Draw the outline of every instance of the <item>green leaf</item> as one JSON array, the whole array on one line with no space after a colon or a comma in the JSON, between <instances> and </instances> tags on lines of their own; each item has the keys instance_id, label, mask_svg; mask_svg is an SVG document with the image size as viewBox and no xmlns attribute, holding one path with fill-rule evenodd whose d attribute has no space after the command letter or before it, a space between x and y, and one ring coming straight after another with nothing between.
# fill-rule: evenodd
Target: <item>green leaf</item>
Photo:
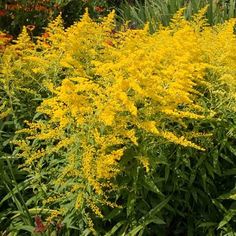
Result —
<instances>
[{"instance_id":1,"label":"green leaf","mask_svg":"<svg viewBox=\"0 0 236 236\"><path fill-rule=\"evenodd\" d=\"M127 205L127 217L129 217L133 211L135 205L137 192L137 184L139 175L140 167L137 167L134 173L133 172L134 178L133 183L132 190L128 196Z\"/></svg>"},{"instance_id":2,"label":"green leaf","mask_svg":"<svg viewBox=\"0 0 236 236\"><path fill-rule=\"evenodd\" d=\"M168 165L165 167L165 182L167 182L169 177L170 169Z\"/></svg>"},{"instance_id":3,"label":"green leaf","mask_svg":"<svg viewBox=\"0 0 236 236\"><path fill-rule=\"evenodd\" d=\"M172 196L167 197L165 200L164 200L151 210L142 218L141 217L141 222L145 222L144 223L153 218L154 218L155 215L163 208L167 205L170 200Z\"/></svg>"},{"instance_id":4,"label":"green leaf","mask_svg":"<svg viewBox=\"0 0 236 236\"><path fill-rule=\"evenodd\" d=\"M212 165L207 161L206 160L205 165L207 170L209 174L213 179L214 177L214 169Z\"/></svg>"},{"instance_id":5,"label":"green leaf","mask_svg":"<svg viewBox=\"0 0 236 236\"><path fill-rule=\"evenodd\" d=\"M212 200L213 203L216 207L224 212L226 212L227 211L223 205L218 201L215 199Z\"/></svg>"},{"instance_id":6,"label":"green leaf","mask_svg":"<svg viewBox=\"0 0 236 236\"><path fill-rule=\"evenodd\" d=\"M110 231L105 234L105 236L110 236L114 235L114 233L127 221L121 221L117 223Z\"/></svg>"},{"instance_id":7,"label":"green leaf","mask_svg":"<svg viewBox=\"0 0 236 236\"><path fill-rule=\"evenodd\" d=\"M87 236L91 235L91 229L88 228L86 229L82 232L81 236Z\"/></svg>"},{"instance_id":8,"label":"green leaf","mask_svg":"<svg viewBox=\"0 0 236 236\"><path fill-rule=\"evenodd\" d=\"M219 199L231 199L236 200L236 188L233 189L229 192L221 195L217 198Z\"/></svg>"},{"instance_id":9,"label":"green leaf","mask_svg":"<svg viewBox=\"0 0 236 236\"><path fill-rule=\"evenodd\" d=\"M132 192L128 195L127 206L127 217L129 217L133 211L136 200L136 196L135 196L134 192Z\"/></svg>"},{"instance_id":10,"label":"green leaf","mask_svg":"<svg viewBox=\"0 0 236 236\"><path fill-rule=\"evenodd\" d=\"M157 225L158 225L166 224L166 222L160 218L158 217L154 217L156 218L150 219L150 220L145 222L145 226L151 223L153 223Z\"/></svg>"},{"instance_id":11,"label":"green leaf","mask_svg":"<svg viewBox=\"0 0 236 236\"><path fill-rule=\"evenodd\" d=\"M225 160L231 164L235 164L234 163L228 156L221 153L220 156L221 158Z\"/></svg>"},{"instance_id":12,"label":"green leaf","mask_svg":"<svg viewBox=\"0 0 236 236\"><path fill-rule=\"evenodd\" d=\"M229 169L223 172L224 177L225 176L232 175L236 175L236 168L231 168L233 169Z\"/></svg>"},{"instance_id":13,"label":"green leaf","mask_svg":"<svg viewBox=\"0 0 236 236\"><path fill-rule=\"evenodd\" d=\"M120 214L121 210L120 208L116 208L114 209L109 213L106 215L105 216L106 221L107 220L111 220L112 219L116 216Z\"/></svg>"},{"instance_id":14,"label":"green leaf","mask_svg":"<svg viewBox=\"0 0 236 236\"><path fill-rule=\"evenodd\" d=\"M220 229L221 228L229 222L232 218L232 217L236 215L236 210L230 210L224 217L223 219L219 224L217 229Z\"/></svg>"},{"instance_id":15,"label":"green leaf","mask_svg":"<svg viewBox=\"0 0 236 236\"><path fill-rule=\"evenodd\" d=\"M32 233L34 232L34 229L35 227L28 225L20 225L18 226L14 226L14 230L20 231L21 230L26 231Z\"/></svg>"},{"instance_id":16,"label":"green leaf","mask_svg":"<svg viewBox=\"0 0 236 236\"><path fill-rule=\"evenodd\" d=\"M125 235L130 236L136 236L139 231L143 229L144 226L142 225L140 225L136 227L131 231L127 234Z\"/></svg>"},{"instance_id":17,"label":"green leaf","mask_svg":"<svg viewBox=\"0 0 236 236\"><path fill-rule=\"evenodd\" d=\"M164 195L156 185L153 180L149 177L145 176L144 179L145 187L146 185L147 189L162 196L163 198L164 196Z\"/></svg>"},{"instance_id":18,"label":"green leaf","mask_svg":"<svg viewBox=\"0 0 236 236\"><path fill-rule=\"evenodd\" d=\"M10 191L12 192L10 192L4 196L5 197L1 200L0 205L1 205L6 201L11 198L12 198L12 194L16 195L18 192L18 191L25 190L26 186L28 186L28 182L30 181L25 180L24 182L20 183L15 187Z\"/></svg>"},{"instance_id":19,"label":"green leaf","mask_svg":"<svg viewBox=\"0 0 236 236\"><path fill-rule=\"evenodd\" d=\"M204 228L208 228L217 226L217 223L213 222L205 222L198 225L199 229L200 227Z\"/></svg>"}]
</instances>

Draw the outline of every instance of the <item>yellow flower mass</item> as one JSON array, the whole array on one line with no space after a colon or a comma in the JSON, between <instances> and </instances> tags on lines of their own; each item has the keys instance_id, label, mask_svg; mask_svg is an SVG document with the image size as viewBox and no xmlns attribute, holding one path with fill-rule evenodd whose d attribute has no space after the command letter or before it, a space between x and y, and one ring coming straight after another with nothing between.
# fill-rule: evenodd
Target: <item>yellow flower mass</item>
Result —
<instances>
[{"instance_id":1,"label":"yellow flower mass","mask_svg":"<svg viewBox=\"0 0 236 236\"><path fill-rule=\"evenodd\" d=\"M2 58L2 65L1 79L10 95L9 80L18 92L23 90L27 93L27 86L30 82L25 80L32 77L35 87L42 86L44 99L36 110L42 118L28 123L29 127L23 130L27 135L27 140L17 141L20 151L19 156L24 158L24 167L31 175L33 180L40 185L42 177L38 177L42 168L46 169L50 175L48 187L55 196L50 196L55 203L61 199L66 202L67 196L71 194L69 200L74 202L74 207L78 210L84 205L91 209L96 214L102 218L102 213L97 205L102 204L114 206L109 200L109 194L117 188L114 180L120 175L125 167L120 166L120 161L126 158L129 148L142 146L142 140L149 136L154 137L156 143L165 141L186 147L204 150L202 146L188 139L191 135L186 134L187 120L203 120L211 113L202 106L200 99L204 91L211 88L215 82L207 79L207 73L215 73L220 80L228 86L233 86L236 78L236 40L233 30L235 19L219 26L211 27L206 25L202 11L190 22L183 19L181 11L177 14L169 27L162 27L153 34L149 33L148 25L143 29L134 30L125 28L115 32L114 11L100 22L94 22L86 12L81 21L64 30L60 16L46 28L49 38L39 37L36 43L31 42L24 29L16 44L8 48ZM147 155L139 160L141 165L149 172L151 168ZM4 117L8 110L7 103L0 107L0 117ZM21 75L17 81L13 73L21 68ZM16 48L18 54L14 54L11 47ZM14 71L11 66L12 60L15 60ZM232 93L236 91L231 89Z\"/></svg>"}]
</instances>

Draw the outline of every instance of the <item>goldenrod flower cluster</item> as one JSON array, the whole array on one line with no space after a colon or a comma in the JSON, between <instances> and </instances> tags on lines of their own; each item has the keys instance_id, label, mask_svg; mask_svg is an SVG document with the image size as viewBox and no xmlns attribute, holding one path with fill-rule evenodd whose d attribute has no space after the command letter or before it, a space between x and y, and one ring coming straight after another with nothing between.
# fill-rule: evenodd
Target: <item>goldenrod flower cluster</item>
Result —
<instances>
[{"instance_id":1,"label":"goldenrod flower cluster","mask_svg":"<svg viewBox=\"0 0 236 236\"><path fill-rule=\"evenodd\" d=\"M177 144L189 148L194 148L204 151L203 147L188 139L193 135L187 128L187 120L202 120L210 116L211 111L202 106L201 101L204 91L211 89L213 84L223 81L232 84L236 78L236 40L233 30L235 19L214 27L209 27L204 20L202 10L191 22L184 20L180 11L174 18L169 27L161 27L155 34L150 34L148 25L143 29L132 30L125 26L120 30L116 31L114 19L115 13L111 13L100 22L94 22L86 12L81 21L64 30L60 16L50 24L45 33L36 43L30 41L24 30L14 46L16 55L25 71L41 84L46 97L37 109L38 119L32 122L27 122L29 127L20 132L28 133L27 139L18 142L20 154L25 161L23 166L31 173L33 182L38 184L39 189L42 182L47 181L45 192L57 202L66 204L73 202L73 207L79 210L88 207L96 214L102 218L102 213L98 206L102 203L113 207L117 205L109 201L110 192L116 188L115 180L125 167L120 167L120 161L125 158L130 148L142 146L142 140L146 137L154 137L157 146L160 140ZM139 164L149 172L151 168L148 158L145 153L140 153ZM13 70L8 66L1 73L9 78L9 70L13 83L18 83ZM13 48L9 48L4 56L3 63L10 65L9 53Z\"/></svg>"}]
</instances>

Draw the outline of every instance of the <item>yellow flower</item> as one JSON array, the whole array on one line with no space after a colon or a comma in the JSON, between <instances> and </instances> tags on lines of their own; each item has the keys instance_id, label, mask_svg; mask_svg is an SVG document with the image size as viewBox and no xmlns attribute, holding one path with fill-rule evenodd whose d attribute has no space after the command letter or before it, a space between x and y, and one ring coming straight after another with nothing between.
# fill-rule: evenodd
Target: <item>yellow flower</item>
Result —
<instances>
[{"instance_id":1,"label":"yellow flower","mask_svg":"<svg viewBox=\"0 0 236 236\"><path fill-rule=\"evenodd\" d=\"M169 27L161 27L159 31L149 34L148 25L143 29L115 31L114 11L100 22L92 21L87 10L81 20L65 30L60 16L47 27L48 37L39 37L36 43L32 43L24 28L15 44L6 49L0 63L0 83L6 98L0 106L0 119L12 114L12 97L18 102L24 97L26 101L39 97L43 99L38 108L34 121L26 122L29 127L18 132L26 133L27 139L16 142L20 150L18 155L24 159L24 166L34 181L34 186L41 186L40 172L45 171L48 176L48 186L55 186L46 205L70 201L73 208L82 211L82 206L91 208L93 213L101 217L103 216L98 204L105 204L113 207L117 205L108 201L109 195L117 189L115 180L125 167L120 165L121 161L126 155L126 151L137 149L144 144L147 149L154 143L149 143L149 137L187 147L204 150L204 148L191 141L190 138L201 136L186 129L190 118L197 122L206 118L212 118L214 111L207 110L201 103L202 91L209 90L221 95L215 87L219 86L219 81L231 92L226 94L235 104L236 40L233 30L236 20L231 20L221 25L214 27L207 26L202 11L191 22L184 20L182 9L175 16ZM137 158L148 173L151 167L148 155ZM93 229L93 223L87 215L87 222ZM213 79L208 74L216 75ZM222 79L210 81L216 78Z\"/></svg>"},{"instance_id":2,"label":"yellow flower","mask_svg":"<svg viewBox=\"0 0 236 236\"><path fill-rule=\"evenodd\" d=\"M150 171L150 163L148 158L144 156L140 156L142 157L138 157L138 159L145 169L147 173Z\"/></svg>"}]
</instances>

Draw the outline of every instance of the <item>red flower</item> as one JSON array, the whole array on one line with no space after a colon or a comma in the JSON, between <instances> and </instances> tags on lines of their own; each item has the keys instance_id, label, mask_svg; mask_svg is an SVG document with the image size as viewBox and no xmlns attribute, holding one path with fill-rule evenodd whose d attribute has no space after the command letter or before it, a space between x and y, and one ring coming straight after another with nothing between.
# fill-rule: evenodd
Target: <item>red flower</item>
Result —
<instances>
[{"instance_id":1,"label":"red flower","mask_svg":"<svg viewBox=\"0 0 236 236\"><path fill-rule=\"evenodd\" d=\"M94 10L99 13L103 12L105 9L105 7L99 6L95 6Z\"/></svg>"},{"instance_id":2,"label":"red flower","mask_svg":"<svg viewBox=\"0 0 236 236\"><path fill-rule=\"evenodd\" d=\"M35 216L35 227L34 231L37 233L42 233L46 231L46 226L44 225L40 216Z\"/></svg>"},{"instance_id":3,"label":"red flower","mask_svg":"<svg viewBox=\"0 0 236 236\"><path fill-rule=\"evenodd\" d=\"M3 9L1 10L0 11L0 16L5 16L7 13L7 11Z\"/></svg>"}]
</instances>

